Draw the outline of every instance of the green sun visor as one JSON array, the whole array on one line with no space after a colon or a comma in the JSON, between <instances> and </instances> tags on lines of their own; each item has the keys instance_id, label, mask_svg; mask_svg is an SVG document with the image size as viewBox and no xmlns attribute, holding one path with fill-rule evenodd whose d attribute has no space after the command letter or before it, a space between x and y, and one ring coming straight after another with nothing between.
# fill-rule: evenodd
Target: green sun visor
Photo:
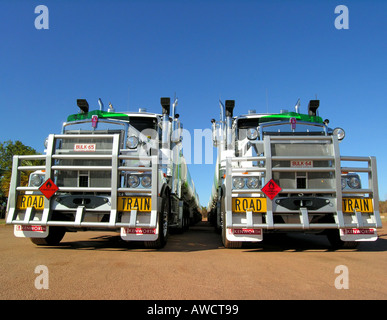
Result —
<instances>
[{"instance_id":1,"label":"green sun visor","mask_svg":"<svg viewBox=\"0 0 387 320\"><path fill-rule=\"evenodd\" d=\"M260 118L259 122L262 123L266 122L279 121L288 120L292 118L294 118L297 120L306 122L323 123L323 119L321 117L317 116L310 116L305 114L301 114L294 112L286 112L288 113L270 115L264 116Z\"/></svg>"},{"instance_id":2,"label":"green sun visor","mask_svg":"<svg viewBox=\"0 0 387 320\"><path fill-rule=\"evenodd\" d=\"M115 120L129 120L129 116L125 114L119 113L109 112L97 110L96 110L85 113L74 114L69 116L68 115L67 122L77 121L81 120L92 119L92 116L97 115L99 119L100 118L110 119Z\"/></svg>"}]
</instances>

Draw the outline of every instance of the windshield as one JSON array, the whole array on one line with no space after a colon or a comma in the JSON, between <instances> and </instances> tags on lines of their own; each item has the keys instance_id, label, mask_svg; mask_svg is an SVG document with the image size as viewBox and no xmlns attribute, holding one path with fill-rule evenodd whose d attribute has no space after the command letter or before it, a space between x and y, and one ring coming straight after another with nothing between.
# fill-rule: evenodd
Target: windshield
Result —
<instances>
[{"instance_id":1,"label":"windshield","mask_svg":"<svg viewBox=\"0 0 387 320\"><path fill-rule=\"evenodd\" d=\"M130 126L131 125L139 131L141 132L142 131L146 129L151 129L156 130L157 128L157 122L156 118L152 118L136 117L131 116L129 122Z\"/></svg>"},{"instance_id":2,"label":"windshield","mask_svg":"<svg viewBox=\"0 0 387 320\"><path fill-rule=\"evenodd\" d=\"M149 138L155 139L158 137L158 133L157 118L149 117L136 117L130 116L129 120L129 124L133 127L138 131L146 136L151 137Z\"/></svg>"},{"instance_id":3,"label":"windshield","mask_svg":"<svg viewBox=\"0 0 387 320\"><path fill-rule=\"evenodd\" d=\"M247 130L252 128L257 129L259 122L259 118L252 118L248 119L240 119L238 122L238 138L239 140L243 140L247 135Z\"/></svg>"}]
</instances>

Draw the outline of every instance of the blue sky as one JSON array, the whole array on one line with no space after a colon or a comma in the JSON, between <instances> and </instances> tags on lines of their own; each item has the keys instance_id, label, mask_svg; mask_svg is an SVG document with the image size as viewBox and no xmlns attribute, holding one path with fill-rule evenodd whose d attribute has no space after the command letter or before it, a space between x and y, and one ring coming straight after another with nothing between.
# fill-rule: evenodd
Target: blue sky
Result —
<instances>
[{"instance_id":1,"label":"blue sky","mask_svg":"<svg viewBox=\"0 0 387 320\"><path fill-rule=\"evenodd\" d=\"M159 97L177 95L179 99L179 112L185 129L189 130L210 128L210 119L219 117L218 99L236 99L234 114L241 114L252 108L260 112L277 112L281 109L292 109L299 97L301 101L301 111L305 112L309 99L320 98L320 116L330 119L331 127L340 126L346 130L346 137L341 145L342 155L377 156L380 198L387 199L386 103L387 83L387 40L387 2L382 0L366 1L252 1L245 0L171 1L107 1L1 0L0 27L0 101L3 114L0 129L0 141L19 140L43 153L43 142L49 133L59 133L63 122L69 114L77 113L76 98L86 98L92 107L98 108L97 99L101 98L106 104L111 101L117 111L135 110L145 106L149 111L160 112ZM196 185L202 206L209 200L215 164L190 164L189 169ZM34 25L36 5L45 4L49 10L49 30L37 30ZM345 4L349 10L349 29L335 29L335 6Z\"/></svg>"}]
</instances>

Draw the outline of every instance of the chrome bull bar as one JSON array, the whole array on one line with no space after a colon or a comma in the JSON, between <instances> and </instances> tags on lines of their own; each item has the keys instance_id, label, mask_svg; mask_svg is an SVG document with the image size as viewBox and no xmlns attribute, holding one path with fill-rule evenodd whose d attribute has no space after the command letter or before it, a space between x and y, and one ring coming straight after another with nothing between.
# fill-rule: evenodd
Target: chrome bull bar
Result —
<instances>
[{"instance_id":1,"label":"chrome bull bar","mask_svg":"<svg viewBox=\"0 0 387 320\"><path fill-rule=\"evenodd\" d=\"M76 135L72 134L58 135L51 134L48 139L46 155L24 155L14 156L9 196L7 207L6 224L49 226L59 226L81 228L101 228L114 229L122 227L134 228L138 227L147 228L156 228L158 203L157 191L158 187L158 162L157 156L147 156L131 155L131 150L120 149L120 134L86 134ZM17 208L18 197L23 194L40 194L39 187L20 186L21 172L44 170L46 182L49 178L55 181L55 172L66 171L94 171L109 172L111 176L110 186L106 187L65 187L59 185L56 194L49 199L44 198L44 207L42 211L30 206L24 211ZM60 149L55 147L58 139L76 139L80 141L84 139L91 140L96 139L109 140L113 143L111 150L104 150L106 154L91 153L73 154L60 154ZM137 223L137 210L131 210L129 221L120 221L119 209L117 206L119 194L127 196L145 196L151 198L151 211L147 222ZM103 193L108 202L94 209L81 205L71 209L62 205L57 201L58 197L64 197L70 193L86 193L97 195ZM149 188L129 188L121 186L121 172L150 172L153 185ZM78 165L62 165L56 164L57 160L67 160L111 160L111 164L107 166L90 165L86 166ZM54 211L75 215L73 221L52 219ZM127 166L122 165L126 160L145 161L150 163L150 167ZM109 214L108 221L86 221L92 216ZM44 165L35 166L29 165L21 165L23 160L33 161L38 160L45 161Z\"/></svg>"},{"instance_id":2,"label":"chrome bull bar","mask_svg":"<svg viewBox=\"0 0 387 320\"><path fill-rule=\"evenodd\" d=\"M263 150L263 156L243 157L228 157L225 164L226 172L225 179L226 195L225 200L226 228L260 228L271 230L341 229L346 228L382 228L382 223L380 217L376 161L376 157L364 157L340 156L337 136L265 136L263 141L250 141L260 146L260 150ZM233 176L239 176L243 173L250 173L261 174L264 178L263 186L272 179L275 172L332 172L335 178L334 187L330 188L313 188L308 189L286 188L281 190L281 194L313 194L326 195L329 200L330 208L326 207L318 210L311 210L305 207L300 207L297 212L281 207L275 199L271 200L267 198L261 189L234 189L232 182ZM331 144L332 153L328 155L310 156L299 155L295 156L272 155L272 143L279 143L283 141L288 143L292 141L314 143L325 142ZM244 222L236 218L232 210L232 200L238 197L257 197L266 200L266 212L260 213L254 213L250 210L246 210ZM373 213L368 215L368 221L361 211L354 209L352 213L343 212L342 199L352 195L359 197L367 197L372 199ZM341 190L341 174L345 172L360 172L368 174L368 188ZM294 168L277 166L273 168L272 161L290 161L297 160L329 161L333 165L326 167ZM322 214L328 212L334 216L334 223L311 223L311 215ZM277 214L299 215L299 223L275 223L274 217ZM366 167L341 166L343 162L366 163ZM254 161L264 163L264 166L246 166L246 164ZM265 216L265 223L253 217L258 215ZM244 161L244 167L239 166Z\"/></svg>"}]
</instances>

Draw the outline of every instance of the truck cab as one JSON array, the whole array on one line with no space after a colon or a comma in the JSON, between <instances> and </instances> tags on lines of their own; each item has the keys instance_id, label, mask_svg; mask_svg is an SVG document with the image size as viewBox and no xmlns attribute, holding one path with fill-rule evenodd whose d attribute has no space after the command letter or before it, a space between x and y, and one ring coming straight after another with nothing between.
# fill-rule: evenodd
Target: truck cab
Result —
<instances>
[{"instance_id":1,"label":"truck cab","mask_svg":"<svg viewBox=\"0 0 387 320\"><path fill-rule=\"evenodd\" d=\"M170 117L170 98L161 98L162 114L150 113L143 109L136 112L115 112L111 104L107 111L103 110L103 105L100 101L100 109L89 111L88 102L84 99L76 100L81 112L69 116L63 125L61 134L50 134L45 143L45 154L40 156L15 156L8 205L7 223L15 225L15 236L30 237L35 244L58 244L66 232L94 230L114 230L119 231L124 241L143 241L148 248L160 248L165 245L171 228L185 230L188 226L189 216L198 213L199 201L195 190L181 187L188 183L193 186L182 152L180 119L176 113L177 99L173 105L173 115ZM20 171L33 171L30 177L29 186L20 186ZM41 161L44 163L40 166L22 166L21 162L27 158Z\"/></svg>"},{"instance_id":2,"label":"truck cab","mask_svg":"<svg viewBox=\"0 0 387 320\"><path fill-rule=\"evenodd\" d=\"M265 233L296 232L326 233L333 246L354 246L360 241L373 241L377 239L376 229L382 226L379 214L378 191L376 169L376 161L375 157L341 156L339 145L346 135L342 128L328 128L329 121L318 116L319 100L310 100L307 114L299 113L299 103L294 113L284 110L277 114L258 114L253 110L247 114L234 117L233 112L235 101L228 100L225 107L221 103L221 118L219 122L213 121L213 141L218 150L218 155L213 188L208 207L210 219L217 229L222 231L222 239L225 246L230 248L241 247L242 243L262 241ZM368 175L366 183L362 182L360 177L363 173ZM345 164L350 162L356 165L351 167Z\"/></svg>"}]
</instances>

